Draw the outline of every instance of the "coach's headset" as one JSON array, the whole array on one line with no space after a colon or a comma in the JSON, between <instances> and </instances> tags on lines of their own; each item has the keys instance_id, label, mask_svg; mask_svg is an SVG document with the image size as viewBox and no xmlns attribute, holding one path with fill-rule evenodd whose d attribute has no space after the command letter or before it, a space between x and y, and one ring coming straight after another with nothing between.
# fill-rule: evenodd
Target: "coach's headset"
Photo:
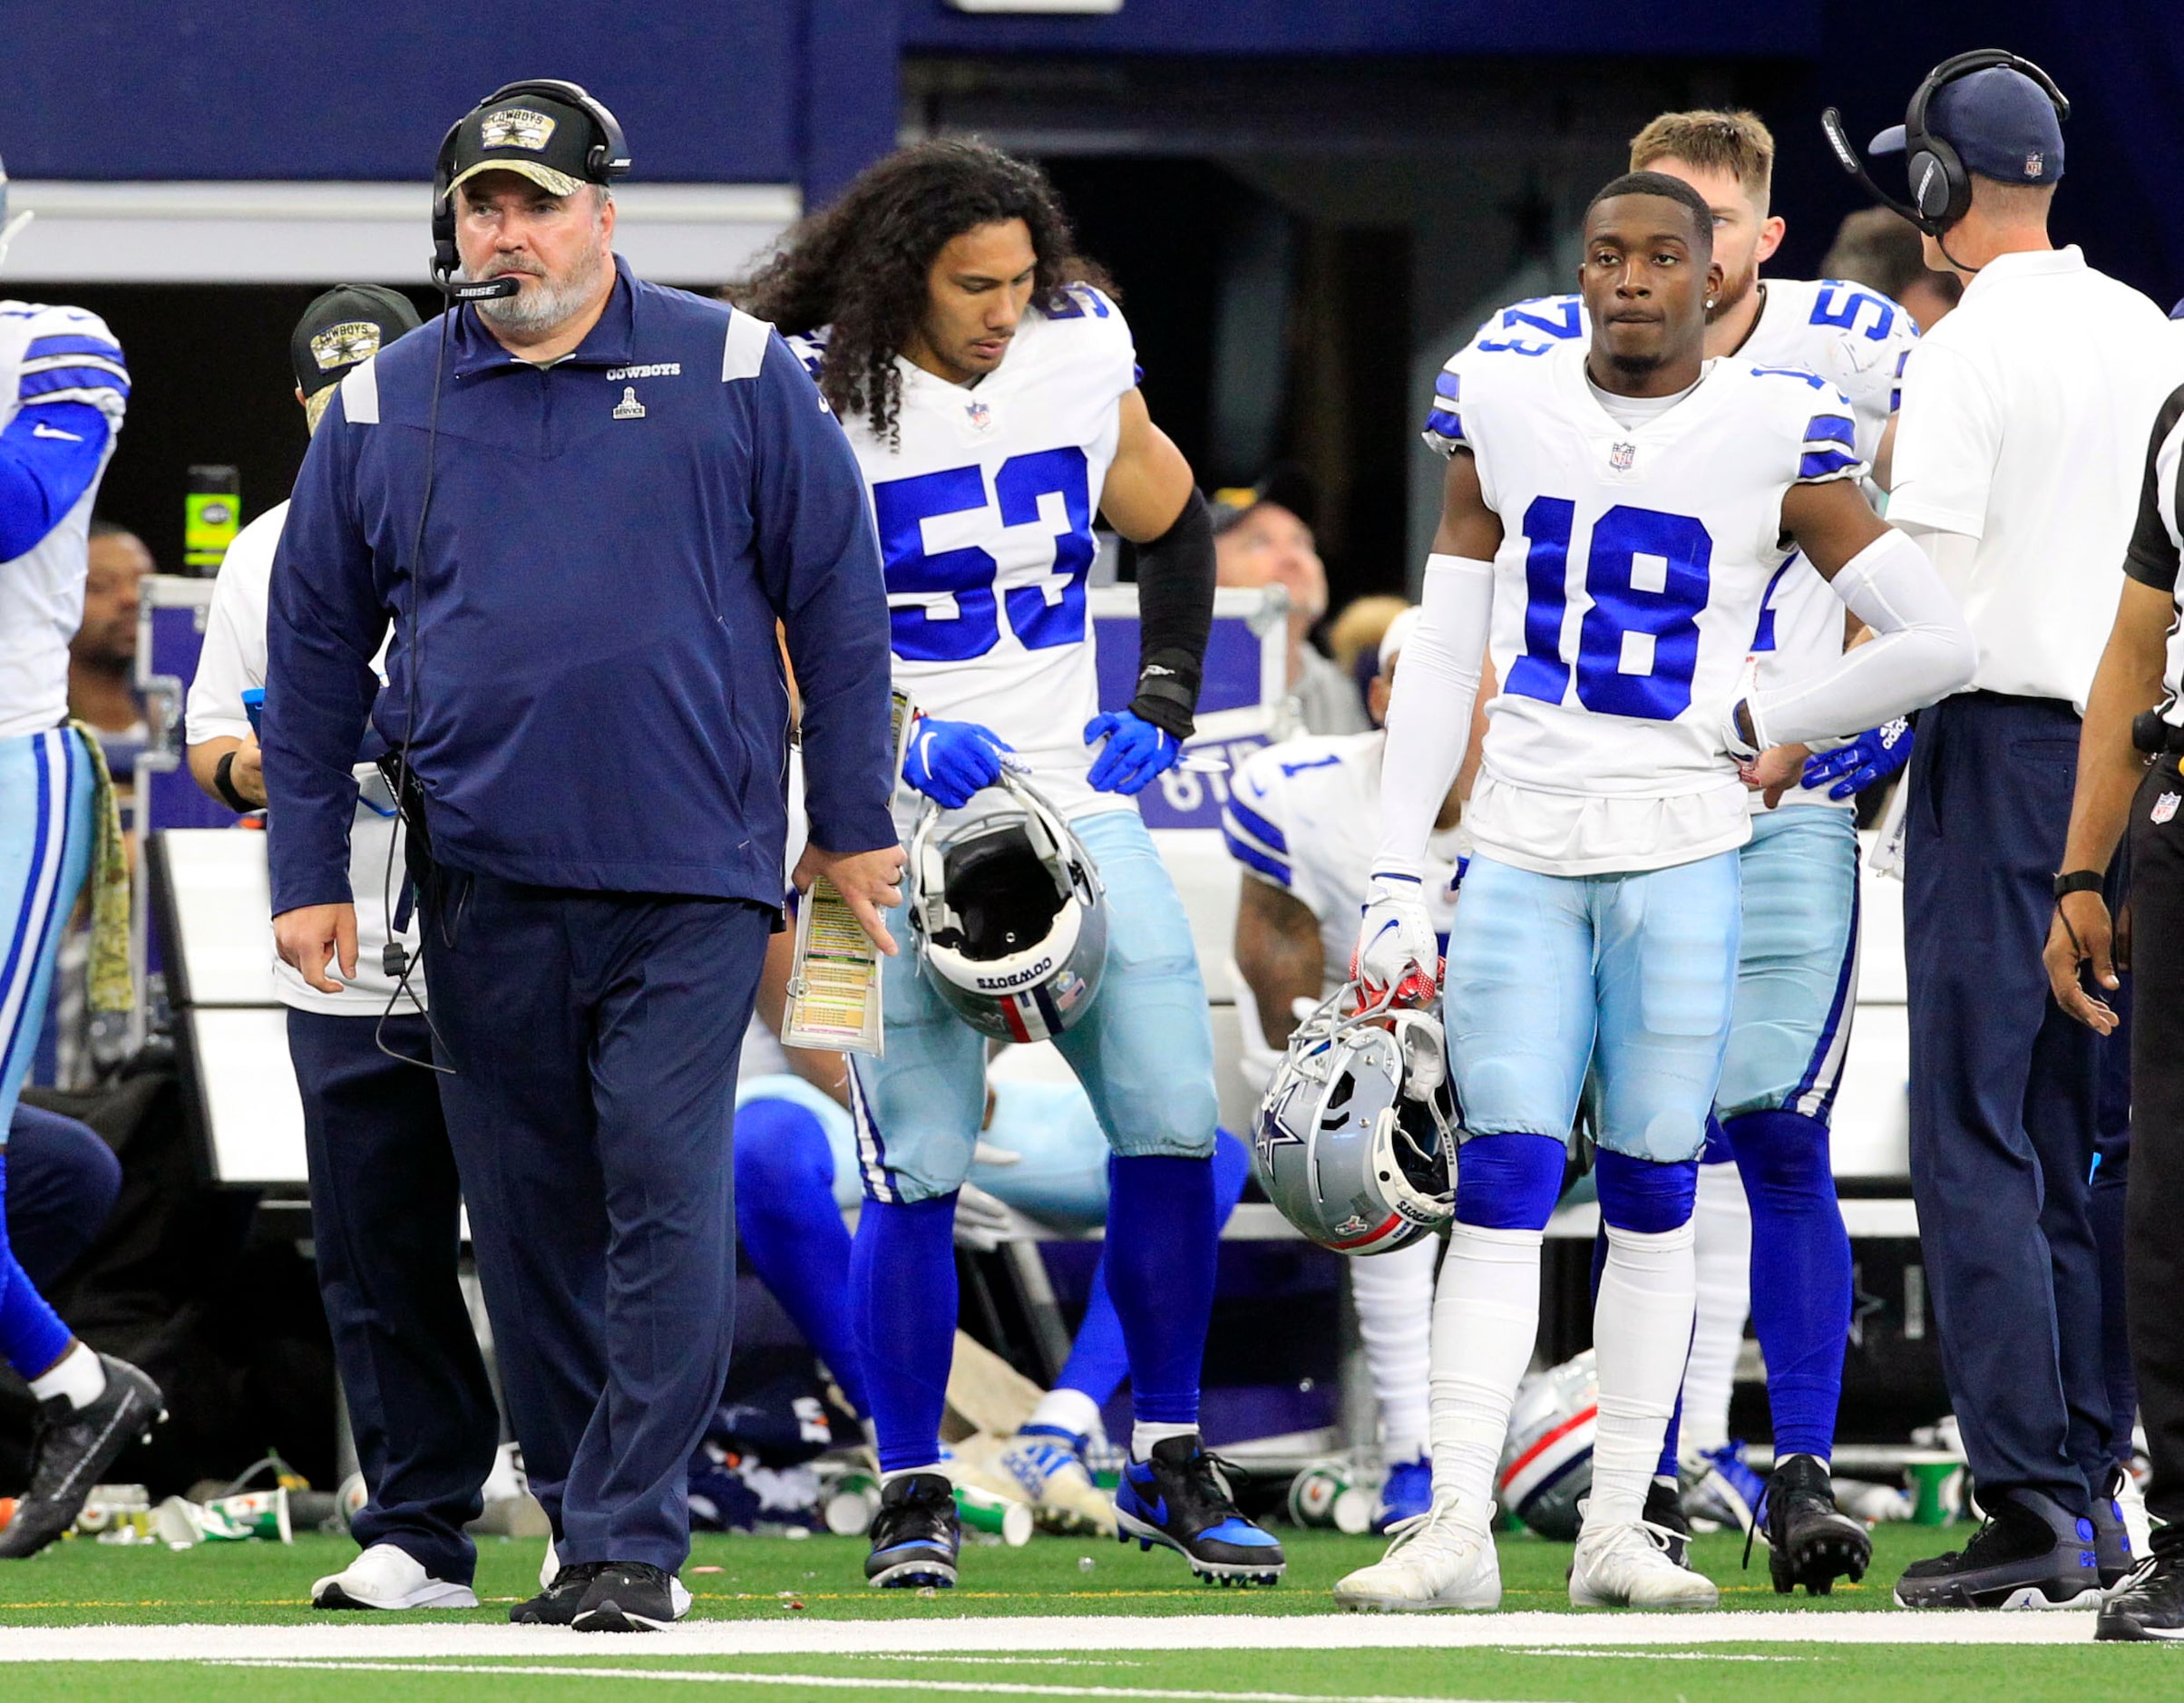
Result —
<instances>
[{"instance_id":1,"label":"coach's headset","mask_svg":"<svg viewBox=\"0 0 2184 1703\"><path fill-rule=\"evenodd\" d=\"M622 130L610 110L579 83L559 79L526 79L505 84L478 102L448 128L436 155L433 177L431 279L449 303L441 318L429 420L425 477L413 543L408 608L410 646L403 736L398 747L380 763L407 831L407 841L429 865L430 849L422 791L409 760L416 719L417 683L422 666L422 635L417 618L417 578L436 470L437 422L450 323L460 305L515 295L522 287L513 277L458 283L460 267L453 188L456 144L463 127L482 112L524 94L551 100L582 112L592 124L594 139L583 160L583 177L604 189L629 172L632 161ZM387 1046L382 1032L416 967L406 947L395 937L401 930L390 890L387 896L391 935L382 952L382 971L396 983L375 1033L375 1045L389 1056L444 1074L454 1072L430 1060L412 1058ZM391 842L385 886L393 888L393 851Z\"/></svg>"},{"instance_id":2,"label":"coach's headset","mask_svg":"<svg viewBox=\"0 0 2184 1703\"><path fill-rule=\"evenodd\" d=\"M1927 112L1932 101L1944 86L1982 71L1997 68L2013 70L2034 83L2051 100L2060 122L2069 118L2070 103L2052 77L2037 64L2006 50L1990 48L1953 55L1931 70L1912 95L1904 122L1906 166L1913 200L1907 204L1882 190L1873 180L1846 131L1838 108L1827 108L1820 122L1829 144L1844 170L1877 200L1937 240L1970 209L1973 195L1972 177L1954 145L1927 128Z\"/></svg>"}]
</instances>

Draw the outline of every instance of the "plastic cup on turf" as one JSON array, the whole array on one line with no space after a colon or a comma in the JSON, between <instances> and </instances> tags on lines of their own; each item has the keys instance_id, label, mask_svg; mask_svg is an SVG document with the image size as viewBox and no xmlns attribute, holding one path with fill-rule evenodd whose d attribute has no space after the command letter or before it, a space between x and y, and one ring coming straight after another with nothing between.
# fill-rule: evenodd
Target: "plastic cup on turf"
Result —
<instances>
[{"instance_id":1,"label":"plastic cup on turf","mask_svg":"<svg viewBox=\"0 0 2184 1703\"><path fill-rule=\"evenodd\" d=\"M204 1504L204 1541L210 1542L275 1541L285 1544L294 1542L288 1492L285 1487L216 1498Z\"/></svg>"},{"instance_id":2,"label":"plastic cup on turf","mask_svg":"<svg viewBox=\"0 0 2184 1703\"><path fill-rule=\"evenodd\" d=\"M1958 1515L1961 1501L1961 1474L1964 1464L1953 1458L1911 1461L1906 1469L1913 1484L1912 1523L1932 1526L1951 1524Z\"/></svg>"},{"instance_id":3,"label":"plastic cup on turf","mask_svg":"<svg viewBox=\"0 0 2184 1703\"><path fill-rule=\"evenodd\" d=\"M1292 1482L1287 1499L1289 1516L1298 1526L1324 1528L1337 1525L1337 1504L1354 1488L1348 1465L1337 1461L1321 1461L1306 1465ZM1366 1523L1370 1524L1370 1498Z\"/></svg>"},{"instance_id":4,"label":"plastic cup on turf","mask_svg":"<svg viewBox=\"0 0 2184 1703\"><path fill-rule=\"evenodd\" d=\"M954 1489L960 1520L965 1527L999 1536L1010 1547L1021 1547L1029 1542L1035 1523L1029 1507L975 1487L959 1484Z\"/></svg>"}]
</instances>

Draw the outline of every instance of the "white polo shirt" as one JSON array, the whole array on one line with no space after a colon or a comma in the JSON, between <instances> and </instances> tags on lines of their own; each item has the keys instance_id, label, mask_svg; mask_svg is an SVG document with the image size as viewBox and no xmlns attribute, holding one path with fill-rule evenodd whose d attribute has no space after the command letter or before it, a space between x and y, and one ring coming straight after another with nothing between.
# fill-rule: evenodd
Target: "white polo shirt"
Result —
<instances>
[{"instance_id":1,"label":"white polo shirt","mask_svg":"<svg viewBox=\"0 0 2184 1703\"><path fill-rule=\"evenodd\" d=\"M2132 529L2149 432L2162 401L2184 375L2184 348L2160 308L2143 295L2089 267L2078 248L2004 255L1989 263L1966 288L1959 307L1916 344L1904 373L1887 519L1898 524L1958 533L1976 540L1968 576L1954 586L1980 647L1972 690L2065 700L2082 713L2121 596L2121 567Z\"/></svg>"}]
</instances>

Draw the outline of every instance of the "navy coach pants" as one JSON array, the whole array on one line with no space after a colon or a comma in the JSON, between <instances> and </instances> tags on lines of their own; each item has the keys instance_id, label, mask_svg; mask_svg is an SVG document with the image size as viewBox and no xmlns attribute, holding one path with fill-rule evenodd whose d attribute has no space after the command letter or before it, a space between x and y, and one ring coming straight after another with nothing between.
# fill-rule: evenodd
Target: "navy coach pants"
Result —
<instances>
[{"instance_id":1,"label":"navy coach pants","mask_svg":"<svg viewBox=\"0 0 2184 1703\"><path fill-rule=\"evenodd\" d=\"M499 1371L532 1488L552 1518L560 1562L645 1562L675 1572L688 1555L686 1468L725 1386L732 1333L734 1253L731 1135L736 1066L775 913L751 902L534 888L458 871L442 871L426 912L426 964L433 1014L453 1074L440 1081L496 1342Z\"/></svg>"},{"instance_id":2,"label":"navy coach pants","mask_svg":"<svg viewBox=\"0 0 2184 1703\"><path fill-rule=\"evenodd\" d=\"M1914 1192L1946 1378L1972 1470L1983 1493L2021 1486L2046 1494L2080 1517L2110 1463L2098 1257L2089 1213L2089 1178L2097 1139L2099 1075L2093 1033L2066 1017L2050 997L2042 959L2074 786L2080 721L2066 703L1977 693L1951 697L1922 713L1909 777L1905 912L1910 1046L1910 1160Z\"/></svg>"},{"instance_id":3,"label":"navy coach pants","mask_svg":"<svg viewBox=\"0 0 2184 1703\"><path fill-rule=\"evenodd\" d=\"M481 1485L492 1466L501 1433L498 1408L459 1285L460 1190L434 1072L388 1057L375 1038L411 1058L430 1060L430 1032L423 1017L342 1015L292 1009L288 1013L289 1049L303 1104L318 1281L369 1501L350 1526L360 1545L393 1542L441 1581L470 1583L476 1553L463 1525L481 1512Z\"/></svg>"}]
</instances>

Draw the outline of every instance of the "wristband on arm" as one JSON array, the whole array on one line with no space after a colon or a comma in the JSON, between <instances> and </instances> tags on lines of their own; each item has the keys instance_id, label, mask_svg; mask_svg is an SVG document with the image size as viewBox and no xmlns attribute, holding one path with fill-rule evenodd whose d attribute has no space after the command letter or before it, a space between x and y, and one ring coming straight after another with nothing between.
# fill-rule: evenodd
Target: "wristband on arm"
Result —
<instances>
[{"instance_id":1,"label":"wristband on arm","mask_svg":"<svg viewBox=\"0 0 2184 1703\"><path fill-rule=\"evenodd\" d=\"M251 803L243 797L233 784L230 772L238 751L230 750L219 758L214 774L214 786L223 801L238 814L252 813L262 807Z\"/></svg>"}]
</instances>

